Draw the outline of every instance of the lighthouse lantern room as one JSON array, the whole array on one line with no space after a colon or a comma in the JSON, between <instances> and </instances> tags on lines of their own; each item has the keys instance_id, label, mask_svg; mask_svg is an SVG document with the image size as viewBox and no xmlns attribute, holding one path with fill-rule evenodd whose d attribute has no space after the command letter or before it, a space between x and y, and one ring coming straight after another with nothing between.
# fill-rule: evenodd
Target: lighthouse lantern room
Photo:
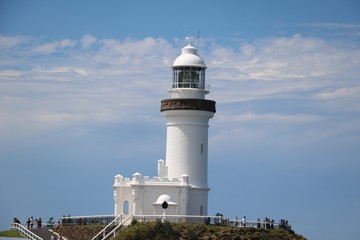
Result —
<instances>
[{"instance_id":1,"label":"lighthouse lantern room","mask_svg":"<svg viewBox=\"0 0 360 240\"><path fill-rule=\"evenodd\" d=\"M183 48L181 55L177 57L172 66L173 72L173 79L171 92L173 98L199 98L204 99L208 91L206 91L205 74L206 66L202 58L197 54L197 50L195 47L191 46L189 41L189 45Z\"/></svg>"}]
</instances>

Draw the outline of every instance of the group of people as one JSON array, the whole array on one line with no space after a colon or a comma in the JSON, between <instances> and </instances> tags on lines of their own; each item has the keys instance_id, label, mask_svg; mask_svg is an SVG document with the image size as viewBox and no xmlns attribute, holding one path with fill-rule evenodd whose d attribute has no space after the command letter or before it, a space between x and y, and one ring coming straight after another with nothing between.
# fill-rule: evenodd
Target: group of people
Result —
<instances>
[{"instance_id":1,"label":"group of people","mask_svg":"<svg viewBox=\"0 0 360 240\"><path fill-rule=\"evenodd\" d=\"M287 230L291 230L291 225L289 225L288 220L284 219L281 219L279 223L279 228L282 229Z\"/></svg>"},{"instance_id":2,"label":"group of people","mask_svg":"<svg viewBox=\"0 0 360 240\"><path fill-rule=\"evenodd\" d=\"M257 228L261 228L261 225L263 225L263 228L268 229L273 229L274 227L275 220L273 219L270 220L270 218L266 217L263 221L262 223L258 217L257 222Z\"/></svg>"},{"instance_id":3,"label":"group of people","mask_svg":"<svg viewBox=\"0 0 360 240\"><path fill-rule=\"evenodd\" d=\"M240 222L240 227L246 227L246 216L244 216L242 220ZM234 226L238 227L239 225L239 221L237 215L234 220Z\"/></svg>"},{"instance_id":4,"label":"group of people","mask_svg":"<svg viewBox=\"0 0 360 240\"><path fill-rule=\"evenodd\" d=\"M26 222L26 225L28 230L32 230L34 228L34 224L37 228L42 228L42 222L41 218L37 219L34 219L32 215L31 217L28 218Z\"/></svg>"},{"instance_id":5,"label":"group of people","mask_svg":"<svg viewBox=\"0 0 360 240\"><path fill-rule=\"evenodd\" d=\"M257 228L272 229L273 229L275 224L275 220L270 218L266 217L262 222L259 217L257 220L256 225ZM236 215L233 222L235 227L255 227L255 222L249 222L246 220L246 216L243 217L241 221L240 222L238 218ZM283 219L282 218L278 224L278 228L287 230L291 229L291 226L289 225L287 220Z\"/></svg>"}]
</instances>

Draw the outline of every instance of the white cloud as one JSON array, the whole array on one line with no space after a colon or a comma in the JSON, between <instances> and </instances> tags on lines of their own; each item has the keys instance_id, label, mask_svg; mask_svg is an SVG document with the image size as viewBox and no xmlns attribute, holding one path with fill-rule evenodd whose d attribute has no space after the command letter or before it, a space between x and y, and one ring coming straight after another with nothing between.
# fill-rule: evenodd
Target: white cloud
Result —
<instances>
[{"instance_id":1,"label":"white cloud","mask_svg":"<svg viewBox=\"0 0 360 240\"><path fill-rule=\"evenodd\" d=\"M97 38L91 35L87 34L88 35L84 35L81 39L81 42L83 46L84 49L85 47L85 49L90 47L92 44L96 43L97 39Z\"/></svg>"},{"instance_id":2,"label":"white cloud","mask_svg":"<svg viewBox=\"0 0 360 240\"><path fill-rule=\"evenodd\" d=\"M1 78L5 79L6 78L17 78L25 74L24 73L23 71L22 71L10 69L1 71L0 70L0 74Z\"/></svg>"},{"instance_id":3,"label":"white cloud","mask_svg":"<svg viewBox=\"0 0 360 240\"><path fill-rule=\"evenodd\" d=\"M158 116L159 100L169 97L167 92L171 82L171 64L181 50L172 43L162 38L127 39L123 40L109 39L99 39L89 34L78 40L61 39L50 43L40 39L28 43L20 49L14 49L6 58L6 63L0 71L0 96L4 96L0 102L0 109L7 118L2 120L2 126L10 127L13 118L20 118L25 122L36 124L39 127L52 124L57 125L87 122L110 122L133 121L140 113L145 121L154 121L154 116ZM212 93L207 96L215 99L220 107L231 108L215 118L219 125L234 124L236 131L251 134L242 124L260 124L271 123L272 128L261 128L266 132L257 134L260 138L275 132L277 128L318 124L326 119L328 108L316 103L326 100L342 98L348 100L340 104L332 102L331 111L341 111L352 99L358 99L359 89L358 77L360 73L358 68L360 50L352 45L346 46L320 39L295 35L290 37L270 38L245 43L238 46L221 46L215 43L211 49L201 49L201 54L208 66L207 75L208 82L212 85ZM305 105L302 109L285 108L288 99ZM266 103L268 107L265 112L257 109ZM282 106L276 106L277 99L284 99ZM248 106L242 113L239 106ZM316 109L311 112L306 108L310 106Z\"/></svg>"},{"instance_id":4,"label":"white cloud","mask_svg":"<svg viewBox=\"0 0 360 240\"><path fill-rule=\"evenodd\" d=\"M241 114L225 111L221 111L221 115L216 115L214 124L216 128L214 130L214 139L221 142L225 139L241 139L241 141L253 139L251 141L262 140L266 138L283 138L287 137L296 138L293 136L303 135L305 132L310 135L311 130L316 125L326 122L327 118L320 115L296 113L298 114L275 113L277 112L269 113L264 113L248 112ZM316 130L312 134L316 135ZM299 129L303 129L300 132Z\"/></svg>"},{"instance_id":5,"label":"white cloud","mask_svg":"<svg viewBox=\"0 0 360 240\"><path fill-rule=\"evenodd\" d=\"M356 29L360 30L360 25L358 24L349 24L330 22L325 23L325 22L322 23L318 22L320 23L315 23L299 24L300 26L315 27L321 28L336 29L347 29L356 30Z\"/></svg>"},{"instance_id":6,"label":"white cloud","mask_svg":"<svg viewBox=\"0 0 360 240\"><path fill-rule=\"evenodd\" d=\"M162 62L167 62L165 58L169 56L169 54L173 55L174 51L173 46L165 40L161 38L155 38L147 37L147 38L140 40L127 39L122 42L114 39L106 39L100 40L101 46L99 50L94 57L96 61L117 64L143 65L142 67L147 69L150 67L162 66ZM137 65L137 71L142 70Z\"/></svg>"},{"instance_id":7,"label":"white cloud","mask_svg":"<svg viewBox=\"0 0 360 240\"><path fill-rule=\"evenodd\" d=\"M217 68L217 73L216 78L226 80L245 80L249 79L268 80L283 80L299 78L320 77L326 76L333 80L333 75L343 75L344 70L359 74L359 69L355 64L359 62L360 56L360 51L343 45L345 43L327 42L320 38L306 37L297 34L290 37L281 37L264 39L250 43L246 43L241 46L239 52L234 52L231 48L217 47L211 52L210 59L210 67Z\"/></svg>"},{"instance_id":8,"label":"white cloud","mask_svg":"<svg viewBox=\"0 0 360 240\"><path fill-rule=\"evenodd\" d=\"M10 36L12 37L0 35L0 48L7 48L5 49L11 48L20 44L25 43L26 43L31 40L31 38L26 36Z\"/></svg>"},{"instance_id":9,"label":"white cloud","mask_svg":"<svg viewBox=\"0 0 360 240\"><path fill-rule=\"evenodd\" d=\"M356 86L350 88L350 87L328 90L315 94L315 98L324 99L324 100L328 99L332 99L346 97L350 97L359 98L360 94L360 86Z\"/></svg>"},{"instance_id":10,"label":"white cloud","mask_svg":"<svg viewBox=\"0 0 360 240\"><path fill-rule=\"evenodd\" d=\"M77 114L59 113L42 113L40 114L31 116L31 120L36 122L40 122L42 124L46 123L47 124L56 124L63 123L76 120L74 121L86 120L82 116Z\"/></svg>"},{"instance_id":11,"label":"white cloud","mask_svg":"<svg viewBox=\"0 0 360 240\"><path fill-rule=\"evenodd\" d=\"M322 119L321 117L316 115L296 114L289 115L274 113L261 114L257 113L253 113L249 112L251 113L240 114L238 115L234 115L230 118L228 117L224 117L224 121L246 122L263 121L268 123L270 122L274 122L279 123L281 124L285 122L288 123L302 123L317 122L321 120Z\"/></svg>"},{"instance_id":12,"label":"white cloud","mask_svg":"<svg viewBox=\"0 0 360 240\"><path fill-rule=\"evenodd\" d=\"M58 67L50 68L34 68L32 71L34 72L46 74L57 74L70 73L74 73L85 77L89 75L90 74L87 70L77 67L59 66Z\"/></svg>"},{"instance_id":13,"label":"white cloud","mask_svg":"<svg viewBox=\"0 0 360 240\"><path fill-rule=\"evenodd\" d=\"M73 41L69 39L61 39L63 40L53 41L54 42L44 43L36 46L31 50L35 53L46 54L50 54L58 51L68 47L72 47L75 45L75 41Z\"/></svg>"}]
</instances>

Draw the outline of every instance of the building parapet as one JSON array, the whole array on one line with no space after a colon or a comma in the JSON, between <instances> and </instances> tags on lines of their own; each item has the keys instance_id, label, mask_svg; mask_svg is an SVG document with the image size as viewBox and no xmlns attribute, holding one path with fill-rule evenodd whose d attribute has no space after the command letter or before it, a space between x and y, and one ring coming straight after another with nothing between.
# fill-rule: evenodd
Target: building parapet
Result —
<instances>
[{"instance_id":1,"label":"building parapet","mask_svg":"<svg viewBox=\"0 0 360 240\"><path fill-rule=\"evenodd\" d=\"M114 187L119 186L126 186L141 185L145 185L152 186L150 185L158 186L156 185L169 186L190 186L189 183L189 176L185 175L184 175L179 178L173 178L171 179L167 177L163 177L161 178L158 176L153 176L155 177L151 178L148 176L143 176L139 173L134 173L132 179L126 178L125 178L121 175L116 175L115 178Z\"/></svg>"}]
</instances>

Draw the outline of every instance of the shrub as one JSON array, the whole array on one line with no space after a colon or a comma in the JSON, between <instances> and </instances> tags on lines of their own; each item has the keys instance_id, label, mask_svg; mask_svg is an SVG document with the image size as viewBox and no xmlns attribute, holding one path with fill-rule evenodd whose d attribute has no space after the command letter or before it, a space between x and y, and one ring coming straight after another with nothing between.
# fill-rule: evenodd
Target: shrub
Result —
<instances>
[{"instance_id":1,"label":"shrub","mask_svg":"<svg viewBox=\"0 0 360 240\"><path fill-rule=\"evenodd\" d=\"M170 222L163 222L159 221L154 222L144 223L136 223L122 230L116 239L117 240L141 240L145 239L164 240L175 240L180 239L180 233L174 229Z\"/></svg>"},{"instance_id":2,"label":"shrub","mask_svg":"<svg viewBox=\"0 0 360 240\"><path fill-rule=\"evenodd\" d=\"M158 222L139 223L135 223L128 227L120 231L116 239L117 240L140 240L144 239L167 240L218 240L222 239L233 240L307 240L302 236L292 232L281 229L268 229L246 228L242 228L226 226L218 226L201 224L185 223L175 223L156 221Z\"/></svg>"}]
</instances>

